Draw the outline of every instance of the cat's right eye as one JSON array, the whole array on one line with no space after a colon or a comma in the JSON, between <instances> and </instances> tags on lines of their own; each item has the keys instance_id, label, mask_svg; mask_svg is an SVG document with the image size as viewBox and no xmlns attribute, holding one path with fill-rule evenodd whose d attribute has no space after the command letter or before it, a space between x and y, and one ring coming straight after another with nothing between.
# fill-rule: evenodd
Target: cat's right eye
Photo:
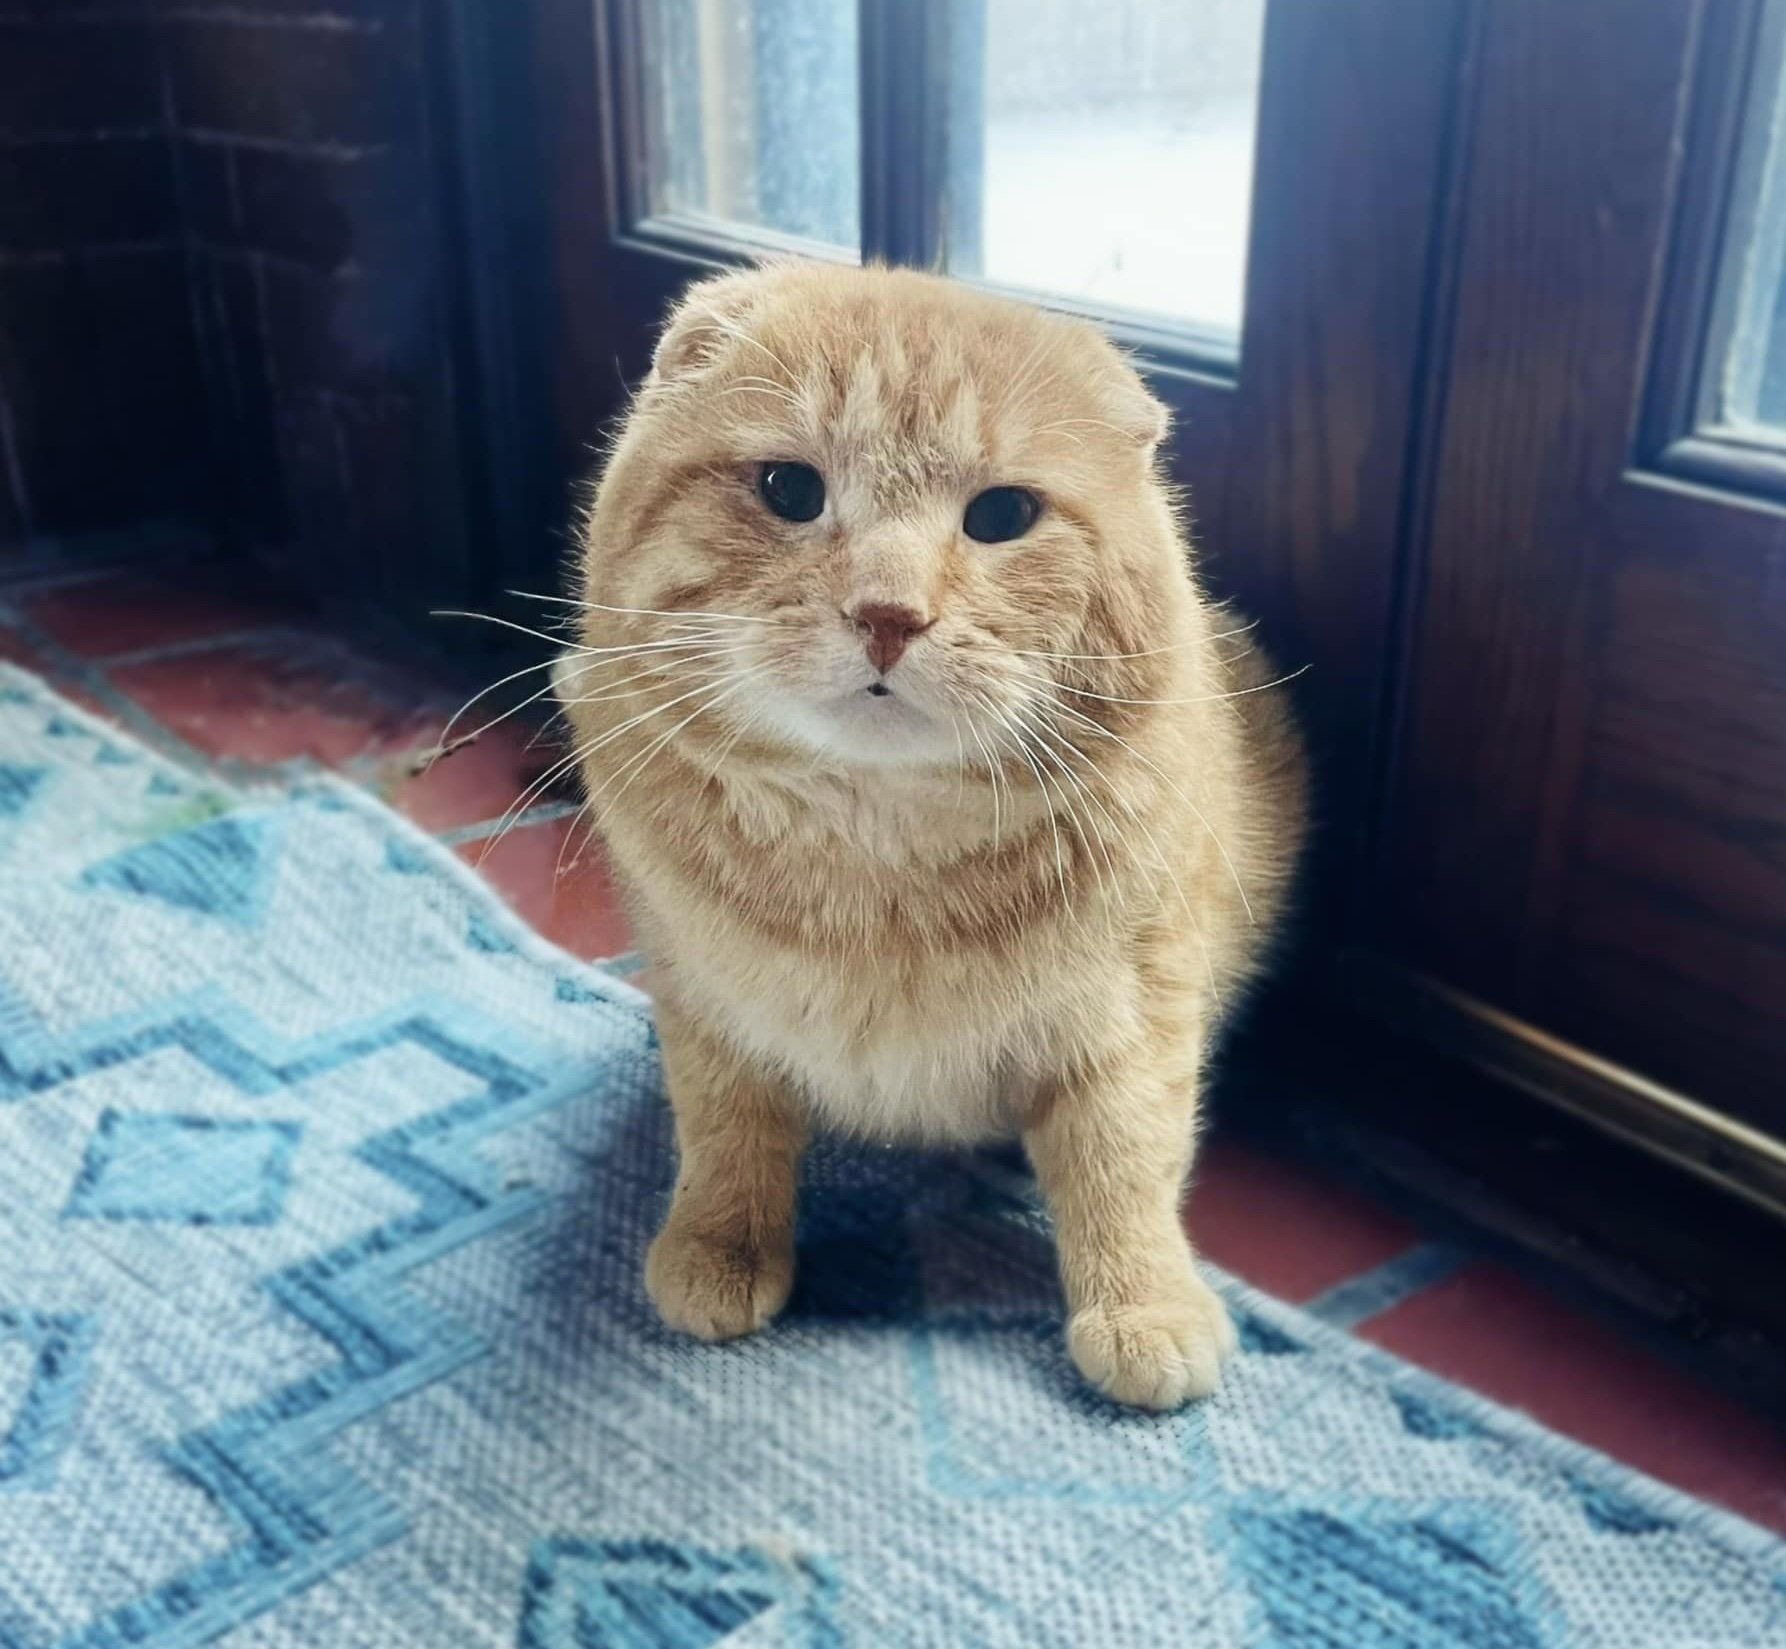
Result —
<instances>
[{"instance_id":1,"label":"cat's right eye","mask_svg":"<svg viewBox=\"0 0 1786 1649\"><path fill-rule=\"evenodd\" d=\"M825 500L825 486L820 472L808 465L792 461L766 463L760 466L757 489L763 501L772 513L783 519L798 523L809 522L822 512Z\"/></svg>"},{"instance_id":2,"label":"cat's right eye","mask_svg":"<svg viewBox=\"0 0 1786 1649\"><path fill-rule=\"evenodd\" d=\"M971 500L964 513L963 527L968 536L981 543L999 543L1014 540L1025 535L1041 513L1041 503L1034 493L1019 487L1001 486L985 490Z\"/></svg>"}]
</instances>

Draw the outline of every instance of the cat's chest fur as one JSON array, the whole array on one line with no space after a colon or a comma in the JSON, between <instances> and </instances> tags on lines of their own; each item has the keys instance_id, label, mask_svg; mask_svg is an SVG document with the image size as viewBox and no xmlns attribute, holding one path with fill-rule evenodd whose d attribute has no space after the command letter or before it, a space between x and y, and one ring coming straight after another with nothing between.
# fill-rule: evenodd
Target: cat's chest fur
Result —
<instances>
[{"instance_id":1,"label":"cat's chest fur","mask_svg":"<svg viewBox=\"0 0 1786 1649\"><path fill-rule=\"evenodd\" d=\"M866 815L860 837L832 832L810 841L792 817L779 822L794 827L728 863L730 886L752 888L754 898L728 897L648 832L627 832L625 859L655 858L658 872L634 883L651 953L664 969L665 984L686 1007L744 1051L789 1077L824 1124L875 1137L965 1141L1007 1132L1021 1124L1047 1075L1133 1012L1125 976L1087 951L1083 932L1046 919L984 943L950 926L950 915L996 916L1001 892L995 878L977 879L969 899L917 863L890 874L883 856L905 829L932 829L922 820L891 824L884 812ZM826 907L841 913L824 943L800 929Z\"/></svg>"},{"instance_id":2,"label":"cat's chest fur","mask_svg":"<svg viewBox=\"0 0 1786 1649\"><path fill-rule=\"evenodd\" d=\"M873 1137L971 1141L1017 1128L1081 1025L1106 1020L1112 1008L1110 986L1069 972L1008 959L994 967L985 956L939 954L920 963L878 964L869 953L848 961L821 959L759 938L747 945L687 937L673 945L675 989L748 1052L786 1073L824 1123Z\"/></svg>"}]
</instances>

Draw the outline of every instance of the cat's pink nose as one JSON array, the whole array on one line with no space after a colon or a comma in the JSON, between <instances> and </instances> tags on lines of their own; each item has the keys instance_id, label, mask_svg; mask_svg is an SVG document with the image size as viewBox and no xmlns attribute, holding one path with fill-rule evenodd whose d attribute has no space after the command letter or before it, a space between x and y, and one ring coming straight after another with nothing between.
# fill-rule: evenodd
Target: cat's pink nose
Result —
<instances>
[{"instance_id":1,"label":"cat's pink nose","mask_svg":"<svg viewBox=\"0 0 1786 1649\"><path fill-rule=\"evenodd\" d=\"M913 608L897 604L870 602L846 610L845 615L864 637L868 656L877 669L884 673L890 670L904 653L911 639L929 627L932 620Z\"/></svg>"}]
</instances>

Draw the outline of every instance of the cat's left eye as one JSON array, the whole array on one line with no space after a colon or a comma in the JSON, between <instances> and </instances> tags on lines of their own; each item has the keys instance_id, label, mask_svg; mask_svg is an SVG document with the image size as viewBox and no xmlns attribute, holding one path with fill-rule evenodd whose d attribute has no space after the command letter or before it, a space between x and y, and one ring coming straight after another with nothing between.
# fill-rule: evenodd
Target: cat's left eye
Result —
<instances>
[{"instance_id":1,"label":"cat's left eye","mask_svg":"<svg viewBox=\"0 0 1786 1649\"><path fill-rule=\"evenodd\" d=\"M825 501L825 486L821 474L809 465L789 461L764 463L759 468L757 491L772 513L790 522L803 523L816 519L823 509Z\"/></svg>"},{"instance_id":2,"label":"cat's left eye","mask_svg":"<svg viewBox=\"0 0 1786 1649\"><path fill-rule=\"evenodd\" d=\"M1020 538L1031 528L1041 512L1041 502L1034 493L1020 487L996 487L980 492L967 506L963 519L963 528L969 537L984 543L998 543Z\"/></svg>"}]
</instances>

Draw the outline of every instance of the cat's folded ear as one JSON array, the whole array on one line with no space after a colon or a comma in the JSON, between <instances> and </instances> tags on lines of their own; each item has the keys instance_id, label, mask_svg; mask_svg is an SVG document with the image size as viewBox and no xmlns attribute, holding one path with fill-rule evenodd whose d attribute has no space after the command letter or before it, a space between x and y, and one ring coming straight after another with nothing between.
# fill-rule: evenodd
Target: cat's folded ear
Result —
<instances>
[{"instance_id":1,"label":"cat's folded ear","mask_svg":"<svg viewBox=\"0 0 1786 1649\"><path fill-rule=\"evenodd\" d=\"M1146 455L1151 455L1170 430L1170 411L1151 393L1127 353L1115 345L1101 329L1089 321L1070 320L1065 323L1092 365L1091 377L1097 391L1103 420L1114 430L1129 438Z\"/></svg>"},{"instance_id":2,"label":"cat's folded ear","mask_svg":"<svg viewBox=\"0 0 1786 1649\"><path fill-rule=\"evenodd\" d=\"M1126 354L1110 345L1116 368L1108 395L1111 402L1112 421L1133 439L1144 453L1151 455L1164 439L1170 428L1169 409L1152 394Z\"/></svg>"},{"instance_id":3,"label":"cat's folded ear","mask_svg":"<svg viewBox=\"0 0 1786 1649\"><path fill-rule=\"evenodd\" d=\"M670 384L694 375L710 364L730 340L738 338L764 280L760 271L749 270L710 277L688 288L667 319L654 353L646 388Z\"/></svg>"}]
</instances>

